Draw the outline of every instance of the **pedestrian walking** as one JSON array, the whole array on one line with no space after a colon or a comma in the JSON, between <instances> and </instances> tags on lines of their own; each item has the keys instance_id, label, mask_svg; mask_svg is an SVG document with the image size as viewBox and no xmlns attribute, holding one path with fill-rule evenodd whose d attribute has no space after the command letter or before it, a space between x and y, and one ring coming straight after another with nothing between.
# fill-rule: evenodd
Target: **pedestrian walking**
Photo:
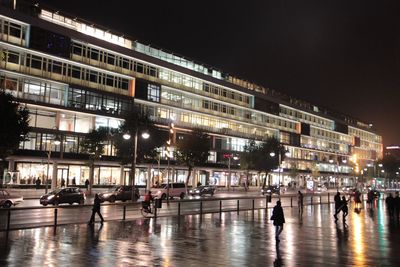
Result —
<instances>
[{"instance_id":1,"label":"pedestrian walking","mask_svg":"<svg viewBox=\"0 0 400 267\"><path fill-rule=\"evenodd\" d=\"M340 193L338 190L337 193L334 198L335 206L335 210L334 214L335 222L338 220L338 216L337 218L338 213L342 210L340 208L342 204L341 200Z\"/></svg>"},{"instance_id":2,"label":"pedestrian walking","mask_svg":"<svg viewBox=\"0 0 400 267\"><path fill-rule=\"evenodd\" d=\"M101 220L101 224L103 224L104 220L102 215L100 211L101 202L99 197L97 193L95 195L94 202L92 210L92 214L89 222L87 223L90 225L94 223L95 219L95 214L97 213L99 216Z\"/></svg>"},{"instance_id":3,"label":"pedestrian walking","mask_svg":"<svg viewBox=\"0 0 400 267\"><path fill-rule=\"evenodd\" d=\"M65 181L63 177L61 180L61 187L65 187Z\"/></svg>"},{"instance_id":4,"label":"pedestrian walking","mask_svg":"<svg viewBox=\"0 0 400 267\"><path fill-rule=\"evenodd\" d=\"M399 193L397 190L395 193L394 202L393 200L394 208L394 212L395 220L396 218L397 222L399 222L400 208L400 200Z\"/></svg>"},{"instance_id":5,"label":"pedestrian walking","mask_svg":"<svg viewBox=\"0 0 400 267\"><path fill-rule=\"evenodd\" d=\"M35 182L36 185L36 189L39 189L41 184L41 180L38 176Z\"/></svg>"},{"instance_id":6,"label":"pedestrian walking","mask_svg":"<svg viewBox=\"0 0 400 267\"><path fill-rule=\"evenodd\" d=\"M359 190L356 190L354 195L355 211L358 211L360 209L361 199L361 194Z\"/></svg>"},{"instance_id":7,"label":"pedestrian walking","mask_svg":"<svg viewBox=\"0 0 400 267\"><path fill-rule=\"evenodd\" d=\"M76 177L73 177L72 181L72 185L76 185Z\"/></svg>"},{"instance_id":8,"label":"pedestrian walking","mask_svg":"<svg viewBox=\"0 0 400 267\"><path fill-rule=\"evenodd\" d=\"M275 227L275 236L276 242L280 242L279 236L283 230L283 225L285 222L284 214L283 210L281 206L281 201L277 200L276 205L273 209L272 215L270 219L274 221L273 224Z\"/></svg>"},{"instance_id":9,"label":"pedestrian walking","mask_svg":"<svg viewBox=\"0 0 400 267\"><path fill-rule=\"evenodd\" d=\"M386 208L387 208L390 219L393 219L394 215L394 210L395 206L394 199L391 193L390 192L386 198L385 203L386 201Z\"/></svg>"},{"instance_id":10,"label":"pedestrian walking","mask_svg":"<svg viewBox=\"0 0 400 267\"><path fill-rule=\"evenodd\" d=\"M369 190L367 194L367 202L369 206L369 208L373 209L371 208L373 208L373 204L374 196L372 190Z\"/></svg>"},{"instance_id":11,"label":"pedestrian walking","mask_svg":"<svg viewBox=\"0 0 400 267\"><path fill-rule=\"evenodd\" d=\"M341 204L341 208L340 209L342 210L343 216L343 222L347 221L346 220L346 218L348 214L348 200L346 200L345 196L342 196Z\"/></svg>"},{"instance_id":12,"label":"pedestrian walking","mask_svg":"<svg viewBox=\"0 0 400 267\"><path fill-rule=\"evenodd\" d=\"M87 191L89 187L89 185L90 183L88 179L86 179L85 182L85 187Z\"/></svg>"},{"instance_id":13,"label":"pedestrian walking","mask_svg":"<svg viewBox=\"0 0 400 267\"><path fill-rule=\"evenodd\" d=\"M302 214L303 210L303 195L301 191L299 189L298 194L298 203L299 213L301 212Z\"/></svg>"}]
</instances>

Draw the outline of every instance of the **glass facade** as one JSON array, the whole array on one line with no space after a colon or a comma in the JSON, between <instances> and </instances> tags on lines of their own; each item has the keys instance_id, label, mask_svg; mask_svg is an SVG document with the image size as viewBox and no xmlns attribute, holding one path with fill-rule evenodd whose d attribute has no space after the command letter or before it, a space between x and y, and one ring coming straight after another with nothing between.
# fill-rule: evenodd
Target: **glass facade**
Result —
<instances>
[{"instance_id":1,"label":"glass facade","mask_svg":"<svg viewBox=\"0 0 400 267\"><path fill-rule=\"evenodd\" d=\"M209 163L219 165L218 169L203 166L191 175L191 183L206 182L222 186L228 186L228 166L222 155L227 152L241 152L250 140L260 141L271 136L278 138L291 155L282 163L284 184L292 182L293 176L287 173L295 169L311 176L317 172L320 180L330 180L329 176L341 174L346 180L354 170L346 162L356 154L360 162L375 161L382 157L382 137L369 129L368 125L357 120L284 95L270 89L231 76L187 59L89 25L82 21L47 10L41 10L37 16L31 18L50 24L56 24L83 34L80 40L63 34L51 32L52 27L41 28L2 15L0 11L0 87L13 95L29 109L31 130L27 141L20 143L20 153L14 157L15 163L14 169L20 172L21 181L28 183L35 177L57 176L57 181L64 179L82 184L89 176L90 170L87 162L82 161L80 144L87 133L100 127L116 128L122 123L122 115L133 110L134 104L146 111L158 126L165 127L172 119L180 133L197 127L207 132L212 138ZM122 168L114 157L116 153L113 144L110 140L106 145L105 154L109 159L95 165L93 183L98 185L129 184L129 167ZM158 170L145 164L136 170L137 184L143 185L166 179L166 166L160 166ZM244 176L243 171L232 171L230 176L231 186L239 186ZM260 185L263 178L253 171L248 178L251 185ZM177 169L173 179L180 181L186 180L187 170ZM53 162L47 163L46 151L53 151L58 169L53 171ZM50 50L46 42L46 36L57 45ZM119 49L105 48L104 41L117 45ZM40 42L32 37L39 32L45 37ZM63 139L59 146L50 143L57 137ZM306 175L297 175L299 185L302 176L305 180ZM275 171L271 179L276 182ZM86 35L97 39L86 39ZM186 73L182 68L190 70Z\"/></svg>"}]
</instances>

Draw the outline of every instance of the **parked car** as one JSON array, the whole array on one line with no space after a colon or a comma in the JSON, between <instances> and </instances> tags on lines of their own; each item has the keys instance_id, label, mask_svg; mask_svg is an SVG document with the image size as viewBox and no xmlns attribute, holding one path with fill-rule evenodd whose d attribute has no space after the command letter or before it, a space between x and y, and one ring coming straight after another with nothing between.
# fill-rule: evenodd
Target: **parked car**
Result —
<instances>
[{"instance_id":1,"label":"parked car","mask_svg":"<svg viewBox=\"0 0 400 267\"><path fill-rule=\"evenodd\" d=\"M102 202L107 201L111 203L112 203L118 200L124 202L132 199L132 186L117 186L119 187L115 187L112 191L110 191L99 193L99 197L101 201ZM135 187L135 195L136 199L140 199L139 188Z\"/></svg>"},{"instance_id":2,"label":"parked car","mask_svg":"<svg viewBox=\"0 0 400 267\"><path fill-rule=\"evenodd\" d=\"M86 197L83 191L76 187L65 187L67 188L63 188L57 189L51 192L40 197L40 204L44 206L47 206L48 204L57 205L65 203L72 205L73 203L77 203L81 205L84 204Z\"/></svg>"},{"instance_id":3,"label":"parked car","mask_svg":"<svg viewBox=\"0 0 400 267\"><path fill-rule=\"evenodd\" d=\"M268 186L264 188L261 188L261 191L262 195L267 194L275 194L279 195L280 191L280 187L277 185L270 185L272 186Z\"/></svg>"},{"instance_id":4,"label":"parked car","mask_svg":"<svg viewBox=\"0 0 400 267\"><path fill-rule=\"evenodd\" d=\"M170 198L174 197L178 197L182 199L185 197L186 193L185 184L183 183L170 183L169 186L170 184L169 194ZM159 187L155 188L151 188L152 195L154 198L158 198L165 199L167 198L168 185L166 184L161 184Z\"/></svg>"},{"instance_id":5,"label":"parked car","mask_svg":"<svg viewBox=\"0 0 400 267\"><path fill-rule=\"evenodd\" d=\"M197 196L196 195L200 196L207 195L207 194L213 196L216 190L216 188L217 187L208 185L206 186L199 186L195 188L189 190L189 194L193 196Z\"/></svg>"},{"instance_id":6,"label":"parked car","mask_svg":"<svg viewBox=\"0 0 400 267\"><path fill-rule=\"evenodd\" d=\"M19 203L23 202L23 197L19 195L14 194L10 194L7 190L3 189L0 189L0 207L7 208L9 208L14 205L14 206L19 204Z\"/></svg>"}]
</instances>

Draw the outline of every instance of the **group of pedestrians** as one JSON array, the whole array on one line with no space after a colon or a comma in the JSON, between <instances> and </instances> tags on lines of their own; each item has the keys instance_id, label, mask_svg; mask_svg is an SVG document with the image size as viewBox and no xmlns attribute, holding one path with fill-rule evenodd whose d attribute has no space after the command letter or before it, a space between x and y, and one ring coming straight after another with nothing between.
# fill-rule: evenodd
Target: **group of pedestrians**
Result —
<instances>
[{"instance_id":1,"label":"group of pedestrians","mask_svg":"<svg viewBox=\"0 0 400 267\"><path fill-rule=\"evenodd\" d=\"M335 211L334 215L335 221L336 223L338 220L338 215L341 211L342 212L343 218L343 222L345 222L348 214L348 204L349 200L347 200L345 196L340 197L340 192L337 192L334 198L335 207Z\"/></svg>"},{"instance_id":2,"label":"group of pedestrians","mask_svg":"<svg viewBox=\"0 0 400 267\"><path fill-rule=\"evenodd\" d=\"M400 200L399 193L397 190L395 193L395 197L392 196L392 193L389 193L385 201L386 203L387 208L389 216L390 219L392 220L396 219L398 223L399 222L400 210Z\"/></svg>"}]
</instances>

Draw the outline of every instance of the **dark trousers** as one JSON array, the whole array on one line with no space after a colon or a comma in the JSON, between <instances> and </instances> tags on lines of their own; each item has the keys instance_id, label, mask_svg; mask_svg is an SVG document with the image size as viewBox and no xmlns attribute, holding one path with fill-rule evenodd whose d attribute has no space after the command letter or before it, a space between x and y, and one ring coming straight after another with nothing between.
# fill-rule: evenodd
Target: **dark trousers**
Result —
<instances>
[{"instance_id":1,"label":"dark trousers","mask_svg":"<svg viewBox=\"0 0 400 267\"><path fill-rule=\"evenodd\" d=\"M95 219L95 214L97 213L99 216L101 220L102 223L104 220L102 215L100 211L101 210L92 210L92 213L89 223L93 223Z\"/></svg>"}]
</instances>

